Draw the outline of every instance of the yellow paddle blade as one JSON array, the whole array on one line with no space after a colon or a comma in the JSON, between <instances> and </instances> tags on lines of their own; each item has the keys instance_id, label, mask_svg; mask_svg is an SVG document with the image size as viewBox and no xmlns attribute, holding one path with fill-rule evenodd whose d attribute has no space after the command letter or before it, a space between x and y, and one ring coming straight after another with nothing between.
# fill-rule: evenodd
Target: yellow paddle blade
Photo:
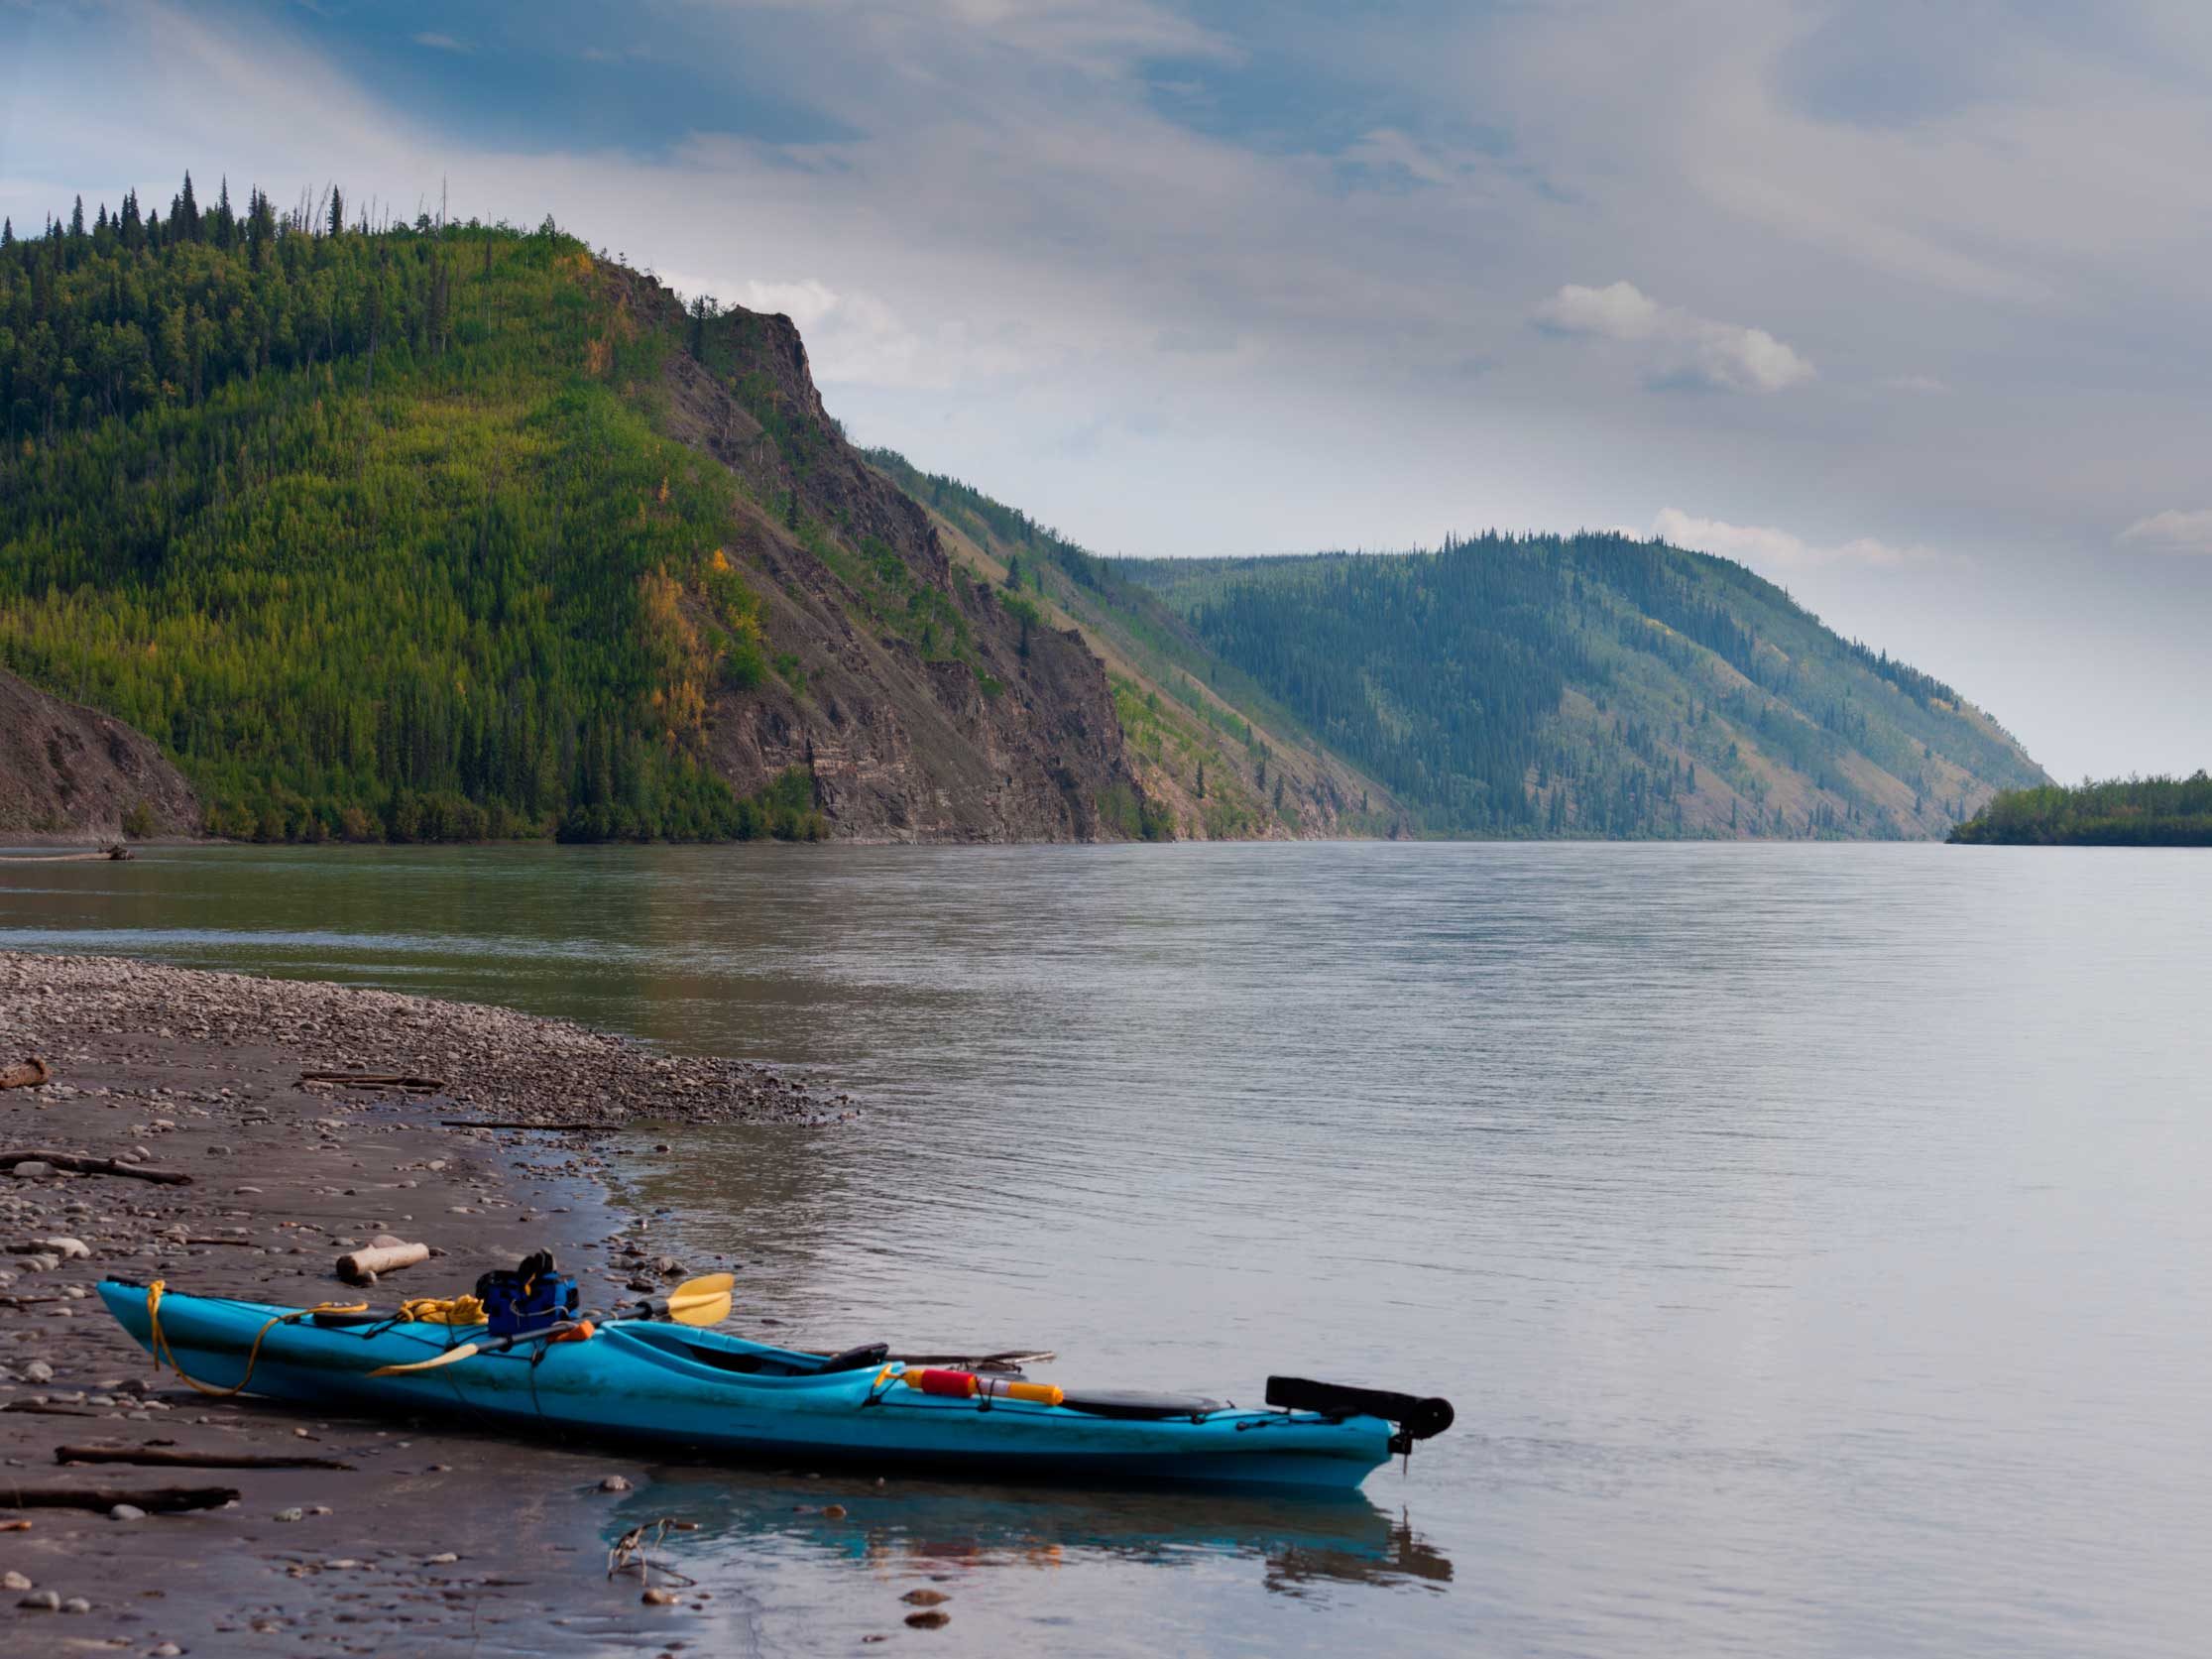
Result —
<instances>
[{"instance_id":1,"label":"yellow paddle blade","mask_svg":"<svg viewBox=\"0 0 2212 1659\"><path fill-rule=\"evenodd\" d=\"M480 1344L468 1343L443 1352L427 1360L405 1363L390 1364L375 1368L367 1374L378 1377L424 1371L457 1362L475 1355L479 1350Z\"/></svg>"},{"instance_id":2,"label":"yellow paddle blade","mask_svg":"<svg viewBox=\"0 0 2212 1659\"><path fill-rule=\"evenodd\" d=\"M668 1317L674 1322L695 1327L711 1326L727 1319L731 1315L735 1275L726 1272L707 1275L681 1283L667 1298Z\"/></svg>"}]
</instances>

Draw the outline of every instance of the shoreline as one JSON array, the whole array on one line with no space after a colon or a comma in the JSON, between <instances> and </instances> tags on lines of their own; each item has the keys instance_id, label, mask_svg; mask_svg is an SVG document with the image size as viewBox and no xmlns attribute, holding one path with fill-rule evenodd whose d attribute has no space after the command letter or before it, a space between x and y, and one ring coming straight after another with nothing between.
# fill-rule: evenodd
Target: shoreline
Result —
<instances>
[{"instance_id":1,"label":"shoreline","mask_svg":"<svg viewBox=\"0 0 2212 1659\"><path fill-rule=\"evenodd\" d=\"M82 1153L189 1174L188 1186L100 1174L0 1174L0 1515L31 1522L7 1538L0 1648L113 1644L116 1652L452 1651L596 1643L681 1648L681 1625L712 1604L712 1592L689 1589L674 1604L642 1604L637 1579L605 1577L606 1480L646 1485L645 1458L617 1444L596 1451L477 1432L456 1421L370 1419L201 1394L149 1359L106 1314L90 1286L109 1276L292 1305L455 1293L535 1248L549 1247L592 1296L630 1286L659 1289L717 1261L679 1262L652 1249L651 1218L621 1213L604 1177L622 1142L663 1123L828 1124L852 1118L849 1104L757 1065L660 1054L631 1039L501 1008L319 983L176 968L125 958L0 952L0 1065L37 1053L52 1071L45 1086L0 1090L0 1149ZM8 1487L153 1487L180 1483L236 1486L241 1499L225 1509L116 1521L97 1509L10 1508ZM161 1442L191 1452L331 1457L351 1470L202 1470L57 1465L60 1445ZM440 1254L362 1292L335 1277L335 1257L384 1234L430 1244ZM445 1088L414 1092L302 1082L305 1072L362 1070L439 1079ZM465 1117L545 1125L526 1131L445 1126Z\"/></svg>"}]
</instances>

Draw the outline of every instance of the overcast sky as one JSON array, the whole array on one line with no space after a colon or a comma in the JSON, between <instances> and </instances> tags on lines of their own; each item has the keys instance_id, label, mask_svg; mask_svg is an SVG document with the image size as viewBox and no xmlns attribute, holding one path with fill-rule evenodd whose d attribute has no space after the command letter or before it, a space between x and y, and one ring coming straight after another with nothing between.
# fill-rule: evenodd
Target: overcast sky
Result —
<instances>
[{"instance_id":1,"label":"overcast sky","mask_svg":"<svg viewBox=\"0 0 2212 1659\"><path fill-rule=\"evenodd\" d=\"M42 5L0 0L0 206L22 231L132 186L165 206L187 166L202 196L256 179L283 202L329 180L411 215L447 187L455 214L560 224L677 285L796 318L829 402L857 436L970 480L1105 552L1188 554L1434 544L1449 530L1619 528L1728 554L1782 582L1833 625L1953 681L2061 777L2212 765L2212 7L2201 0L1504 0L1488 5L1152 4L1144 0L694 0L637 4Z\"/></svg>"}]
</instances>

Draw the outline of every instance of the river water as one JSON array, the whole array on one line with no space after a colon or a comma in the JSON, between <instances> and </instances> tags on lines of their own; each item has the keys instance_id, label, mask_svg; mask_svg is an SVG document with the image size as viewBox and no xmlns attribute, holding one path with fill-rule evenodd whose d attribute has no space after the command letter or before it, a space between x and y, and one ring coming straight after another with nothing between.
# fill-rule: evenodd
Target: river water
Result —
<instances>
[{"instance_id":1,"label":"river water","mask_svg":"<svg viewBox=\"0 0 2212 1659\"><path fill-rule=\"evenodd\" d=\"M1053 1346L1060 1375L1255 1400L1270 1370L1449 1394L1460 1425L1346 1502L1039 1492L687 1471L637 1494L634 1517L688 1515L680 1556L715 1592L727 1650L842 1650L899 1623L902 1591L933 1585L971 1652L2126 1655L2201 1653L2212 1612L2212 855L1904 846L1324 845L1093 848L153 852L137 864L0 867L0 945L117 951L486 1000L615 1026L660 1043L810 1067L868 1104L858 1126L687 1132L673 1155L626 1154L624 1195L695 1250L744 1260L742 1314L795 1340Z\"/></svg>"}]
</instances>

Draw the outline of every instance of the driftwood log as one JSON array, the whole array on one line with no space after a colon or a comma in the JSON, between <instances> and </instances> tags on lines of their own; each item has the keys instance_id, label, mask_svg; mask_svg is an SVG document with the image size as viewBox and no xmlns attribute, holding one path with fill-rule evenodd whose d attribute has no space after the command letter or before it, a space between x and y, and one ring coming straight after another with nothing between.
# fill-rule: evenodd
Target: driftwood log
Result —
<instances>
[{"instance_id":1,"label":"driftwood log","mask_svg":"<svg viewBox=\"0 0 2212 1659\"><path fill-rule=\"evenodd\" d=\"M117 1176L170 1185L191 1184L193 1177L183 1172L123 1163L113 1159L42 1149L31 1149L0 1152L0 1169L11 1169L22 1162L41 1161L52 1164L55 1168L74 1173Z\"/></svg>"},{"instance_id":2,"label":"driftwood log","mask_svg":"<svg viewBox=\"0 0 2212 1659\"><path fill-rule=\"evenodd\" d=\"M151 1513L219 1508L240 1498L237 1488L211 1486L132 1488L33 1487L0 1483L0 1508L63 1507L104 1511L126 1503Z\"/></svg>"},{"instance_id":3,"label":"driftwood log","mask_svg":"<svg viewBox=\"0 0 2212 1659\"><path fill-rule=\"evenodd\" d=\"M30 1056L17 1063L0 1068L0 1090L43 1086L51 1080L51 1072L46 1062L38 1056Z\"/></svg>"},{"instance_id":4,"label":"driftwood log","mask_svg":"<svg viewBox=\"0 0 2212 1659\"><path fill-rule=\"evenodd\" d=\"M339 1277L351 1284L371 1284L381 1274L393 1272L428 1259L431 1254L430 1245L416 1243L358 1249L338 1258L335 1268Z\"/></svg>"},{"instance_id":5,"label":"driftwood log","mask_svg":"<svg viewBox=\"0 0 2212 1659\"><path fill-rule=\"evenodd\" d=\"M353 1072L313 1071L300 1073L298 1084L339 1084L368 1088L389 1088L416 1092L433 1092L445 1088L444 1080L419 1077L402 1074L373 1074Z\"/></svg>"},{"instance_id":6,"label":"driftwood log","mask_svg":"<svg viewBox=\"0 0 2212 1659\"><path fill-rule=\"evenodd\" d=\"M340 1460L310 1456L185 1450L159 1446L63 1445L56 1449L56 1461L60 1464L123 1464L147 1467L221 1469L297 1469L351 1471L357 1467Z\"/></svg>"}]
</instances>

